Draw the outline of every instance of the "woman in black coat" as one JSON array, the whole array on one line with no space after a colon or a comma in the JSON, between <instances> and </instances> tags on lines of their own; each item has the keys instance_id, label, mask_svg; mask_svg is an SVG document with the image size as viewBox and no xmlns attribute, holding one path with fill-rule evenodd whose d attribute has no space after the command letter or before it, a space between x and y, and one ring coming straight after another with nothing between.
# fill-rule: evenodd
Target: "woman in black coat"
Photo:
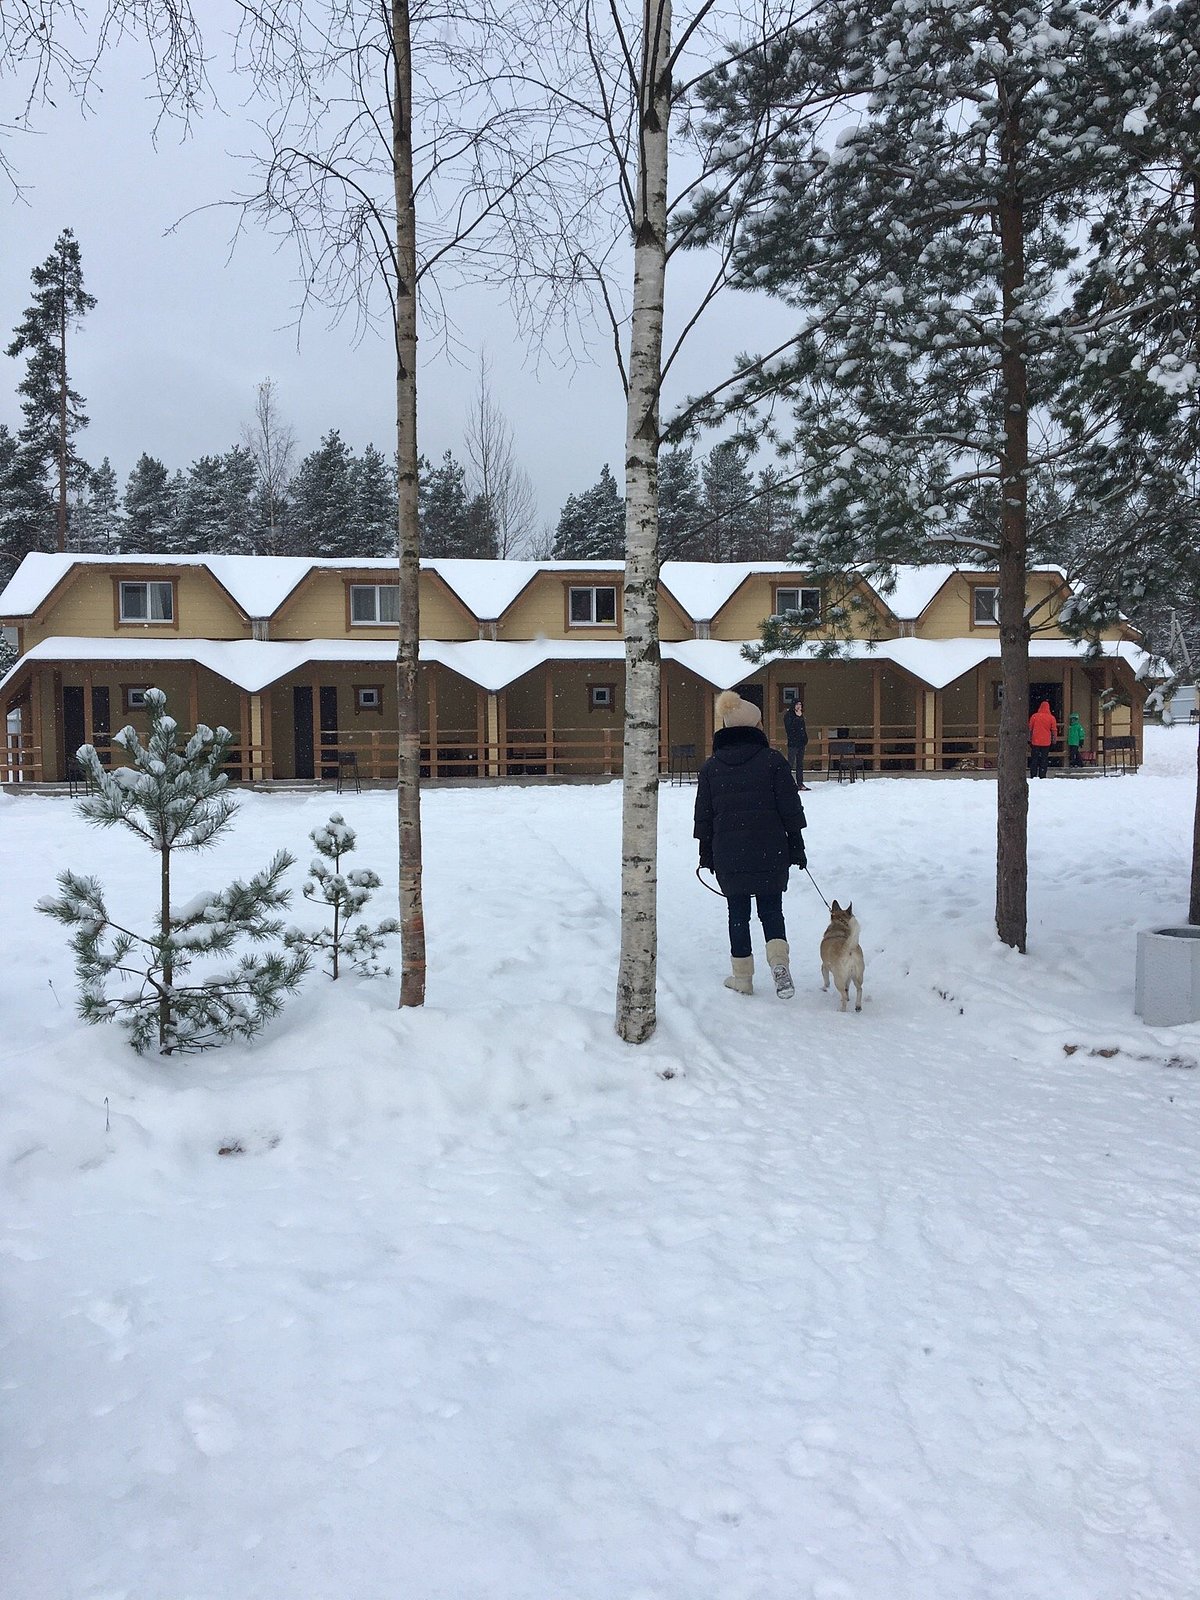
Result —
<instances>
[{"instance_id":1,"label":"woman in black coat","mask_svg":"<svg viewBox=\"0 0 1200 1600\"><path fill-rule=\"evenodd\" d=\"M791 865L806 866L802 831L807 824L789 763L767 743L758 708L728 690L715 703L720 726L714 736L713 753L699 773L694 832L699 844L700 866L713 871L727 900L732 970L725 986L744 994L752 994L753 962L750 926L752 897L756 902L777 993L782 999L794 996L782 904Z\"/></svg>"}]
</instances>

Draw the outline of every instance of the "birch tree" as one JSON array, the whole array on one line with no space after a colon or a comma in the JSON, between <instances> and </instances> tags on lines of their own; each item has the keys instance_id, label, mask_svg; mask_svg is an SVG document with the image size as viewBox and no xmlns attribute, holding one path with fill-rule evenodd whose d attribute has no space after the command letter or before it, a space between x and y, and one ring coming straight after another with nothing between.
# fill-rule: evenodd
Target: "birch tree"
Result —
<instances>
[{"instance_id":1,"label":"birch tree","mask_svg":"<svg viewBox=\"0 0 1200 1600\"><path fill-rule=\"evenodd\" d=\"M254 182L240 202L244 218L284 232L297 248L302 288L300 315L314 301L350 320L356 338L380 332L391 342L395 361L398 581L398 815L400 862L401 1006L424 1002L426 962L422 893L417 345L419 324L435 338L449 327L443 296L454 282L510 276L520 261L534 270L541 235L557 216L551 180L572 155L570 138L559 137L564 117L550 114L504 66L514 49L504 7L401 0L278 0L269 8L247 9L239 57L271 109L264 122L264 148L252 162Z\"/></svg>"}]
</instances>

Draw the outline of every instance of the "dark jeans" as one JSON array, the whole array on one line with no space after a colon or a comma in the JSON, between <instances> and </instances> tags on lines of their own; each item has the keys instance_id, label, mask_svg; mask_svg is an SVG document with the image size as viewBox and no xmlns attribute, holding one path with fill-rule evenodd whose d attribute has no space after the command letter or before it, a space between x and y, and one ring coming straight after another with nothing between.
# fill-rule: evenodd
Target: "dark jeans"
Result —
<instances>
[{"instance_id":1,"label":"dark jeans","mask_svg":"<svg viewBox=\"0 0 1200 1600\"><path fill-rule=\"evenodd\" d=\"M1069 760L1071 766L1081 767L1083 764L1081 749L1075 746L1070 747Z\"/></svg>"},{"instance_id":2,"label":"dark jeans","mask_svg":"<svg viewBox=\"0 0 1200 1600\"><path fill-rule=\"evenodd\" d=\"M788 763L794 774L797 786L802 786L804 779L804 767L806 746L798 746L788 745Z\"/></svg>"},{"instance_id":3,"label":"dark jeans","mask_svg":"<svg viewBox=\"0 0 1200 1600\"><path fill-rule=\"evenodd\" d=\"M735 957L749 957L752 953L750 926L752 895L727 895L729 932L731 955ZM755 896L758 916L766 939L787 939L782 905L782 893Z\"/></svg>"},{"instance_id":4,"label":"dark jeans","mask_svg":"<svg viewBox=\"0 0 1200 1600\"><path fill-rule=\"evenodd\" d=\"M1031 746L1031 776L1039 778L1046 778L1048 774L1050 751L1049 746Z\"/></svg>"}]
</instances>

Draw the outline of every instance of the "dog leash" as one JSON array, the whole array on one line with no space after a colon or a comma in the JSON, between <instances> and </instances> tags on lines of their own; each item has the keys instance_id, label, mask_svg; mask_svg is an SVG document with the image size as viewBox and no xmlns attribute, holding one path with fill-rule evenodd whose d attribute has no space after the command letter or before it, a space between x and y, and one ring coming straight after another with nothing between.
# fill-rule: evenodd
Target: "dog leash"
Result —
<instances>
[{"instance_id":1,"label":"dog leash","mask_svg":"<svg viewBox=\"0 0 1200 1600\"><path fill-rule=\"evenodd\" d=\"M698 865L695 872L698 881L710 892L724 899L724 893L718 888L713 888L701 875L701 869ZM830 910L830 904L823 894L809 870L806 866L805 871L823 904Z\"/></svg>"}]
</instances>

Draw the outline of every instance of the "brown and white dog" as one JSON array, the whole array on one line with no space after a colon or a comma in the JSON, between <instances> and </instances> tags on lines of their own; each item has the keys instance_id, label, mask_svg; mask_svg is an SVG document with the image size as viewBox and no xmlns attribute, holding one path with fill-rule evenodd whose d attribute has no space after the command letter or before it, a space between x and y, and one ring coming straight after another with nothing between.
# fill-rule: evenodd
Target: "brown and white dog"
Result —
<instances>
[{"instance_id":1,"label":"brown and white dog","mask_svg":"<svg viewBox=\"0 0 1200 1600\"><path fill-rule=\"evenodd\" d=\"M848 1010L849 988L852 981L857 988L855 1011L862 1011L863 987L865 964L859 938L860 930L858 921L853 915L852 901L843 910L835 898L831 907L831 921L822 939L820 949L823 989L828 991L830 974L841 997L840 1011Z\"/></svg>"}]
</instances>

